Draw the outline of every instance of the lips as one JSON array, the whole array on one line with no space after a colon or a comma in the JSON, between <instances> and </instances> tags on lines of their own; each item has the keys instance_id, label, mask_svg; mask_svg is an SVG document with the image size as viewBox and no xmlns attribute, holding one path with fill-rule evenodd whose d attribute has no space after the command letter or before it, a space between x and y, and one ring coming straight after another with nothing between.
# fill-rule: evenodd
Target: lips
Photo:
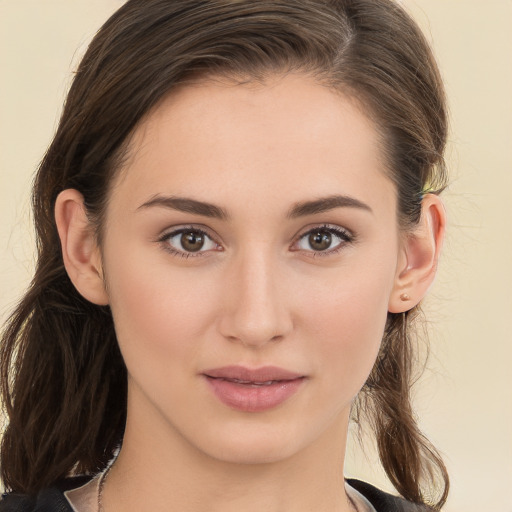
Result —
<instances>
[{"instance_id":1,"label":"lips","mask_svg":"<svg viewBox=\"0 0 512 512\"><path fill-rule=\"evenodd\" d=\"M293 380L304 376L275 366L268 366L252 369L240 366L228 366L220 368L208 370L203 373L209 377L216 378L221 378L227 380L241 381L244 383L266 383L272 381L278 381Z\"/></svg>"},{"instance_id":2,"label":"lips","mask_svg":"<svg viewBox=\"0 0 512 512\"><path fill-rule=\"evenodd\" d=\"M305 379L304 375L273 366L268 366L252 369L240 366L229 366L225 367L207 370L203 374L211 389L220 401L232 408L247 412L260 412L278 406L297 392Z\"/></svg>"}]
</instances>

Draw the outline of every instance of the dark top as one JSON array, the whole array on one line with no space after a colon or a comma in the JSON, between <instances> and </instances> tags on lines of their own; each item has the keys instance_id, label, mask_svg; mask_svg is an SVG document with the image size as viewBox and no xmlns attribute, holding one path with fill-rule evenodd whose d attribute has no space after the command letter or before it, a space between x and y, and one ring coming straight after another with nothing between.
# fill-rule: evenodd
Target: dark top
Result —
<instances>
[{"instance_id":1,"label":"dark top","mask_svg":"<svg viewBox=\"0 0 512 512\"><path fill-rule=\"evenodd\" d=\"M63 492L80 486L86 483L92 477L75 477L66 479L56 486L43 490L34 497L16 493L5 493L0 501L0 512L74 512L64 495ZM378 512L426 512L430 509L424 506L415 504L398 497L386 493L367 483L353 479L347 479L348 483L366 497Z\"/></svg>"}]
</instances>

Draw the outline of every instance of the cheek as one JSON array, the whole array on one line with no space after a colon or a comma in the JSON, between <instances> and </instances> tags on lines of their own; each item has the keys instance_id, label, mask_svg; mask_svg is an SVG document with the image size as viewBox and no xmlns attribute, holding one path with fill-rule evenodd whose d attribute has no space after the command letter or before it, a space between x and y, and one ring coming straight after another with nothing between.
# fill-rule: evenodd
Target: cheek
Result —
<instances>
[{"instance_id":1,"label":"cheek","mask_svg":"<svg viewBox=\"0 0 512 512\"><path fill-rule=\"evenodd\" d=\"M315 345L310 352L313 357L317 357L316 368L335 379L335 385L330 389L347 390L353 398L363 386L373 366L379 351L387 318L388 308L388 300L392 285L391 273L373 274L371 278L354 271L317 289L308 299L303 302L301 308L308 319L307 323L309 331L308 337Z\"/></svg>"},{"instance_id":2,"label":"cheek","mask_svg":"<svg viewBox=\"0 0 512 512\"><path fill-rule=\"evenodd\" d=\"M215 288L204 282L199 290L196 285L202 280L191 280L185 272L155 262L148 264L147 254L137 258L137 253L133 251L129 259L125 259L114 267L108 274L109 292L110 301L119 344L129 370L131 360L139 367L143 365L150 368L150 361L162 362L165 355L165 364L172 365L175 360L178 368L178 361L194 360L194 355L201 350L201 335L207 327L207 319L213 317L212 306L217 302L210 295Z\"/></svg>"}]
</instances>

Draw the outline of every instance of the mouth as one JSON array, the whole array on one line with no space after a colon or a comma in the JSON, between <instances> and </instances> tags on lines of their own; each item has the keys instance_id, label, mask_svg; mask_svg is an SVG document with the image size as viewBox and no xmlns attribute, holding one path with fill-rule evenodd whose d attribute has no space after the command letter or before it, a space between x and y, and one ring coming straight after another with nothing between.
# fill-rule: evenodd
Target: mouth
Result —
<instances>
[{"instance_id":1,"label":"mouth","mask_svg":"<svg viewBox=\"0 0 512 512\"><path fill-rule=\"evenodd\" d=\"M212 377L211 377L207 375L207 377L214 378L218 380L221 380L234 383L237 384L254 387L268 386L281 382L288 382L288 380L271 380L262 382L254 381L249 381L237 379L218 378Z\"/></svg>"},{"instance_id":2,"label":"mouth","mask_svg":"<svg viewBox=\"0 0 512 512\"><path fill-rule=\"evenodd\" d=\"M253 369L241 366L227 366L219 368L212 369L202 372L208 377L228 380L233 381L239 381L239 383L256 383L263 384L274 381L285 381L292 380L303 377L304 375L275 366L266 366Z\"/></svg>"},{"instance_id":3,"label":"mouth","mask_svg":"<svg viewBox=\"0 0 512 512\"><path fill-rule=\"evenodd\" d=\"M246 412L261 412L276 407L284 402L298 391L302 384L306 380L306 376L274 366L269 366L253 369L240 366L230 366L205 371L203 375L214 394L222 403L233 409Z\"/></svg>"}]
</instances>

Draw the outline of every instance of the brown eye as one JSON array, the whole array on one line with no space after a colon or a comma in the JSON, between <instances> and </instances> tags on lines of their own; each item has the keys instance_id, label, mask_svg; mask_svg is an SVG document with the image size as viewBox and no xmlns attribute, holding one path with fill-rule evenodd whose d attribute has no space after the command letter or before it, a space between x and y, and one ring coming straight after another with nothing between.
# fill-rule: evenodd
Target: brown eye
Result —
<instances>
[{"instance_id":1,"label":"brown eye","mask_svg":"<svg viewBox=\"0 0 512 512\"><path fill-rule=\"evenodd\" d=\"M185 251L196 252L200 250L203 246L205 241L203 234L198 232L187 232L181 234L181 239L180 241L182 246Z\"/></svg>"},{"instance_id":2,"label":"brown eye","mask_svg":"<svg viewBox=\"0 0 512 512\"><path fill-rule=\"evenodd\" d=\"M165 248L172 253L184 256L190 256L194 253L199 256L208 251L219 250L220 248L211 238L208 234L201 230L189 228L182 228L163 236L159 241L164 244Z\"/></svg>"},{"instance_id":3,"label":"brown eye","mask_svg":"<svg viewBox=\"0 0 512 512\"><path fill-rule=\"evenodd\" d=\"M313 255L323 253L327 255L333 254L342 249L347 244L351 243L354 239L354 235L345 229L337 226L331 226L327 225L315 228L303 234L298 241L296 247L302 251L306 251L312 253Z\"/></svg>"},{"instance_id":4,"label":"brown eye","mask_svg":"<svg viewBox=\"0 0 512 512\"><path fill-rule=\"evenodd\" d=\"M329 249L331 245L332 241L332 234L326 231L322 230L318 230L310 233L308 239L309 244L312 249L318 251L323 251Z\"/></svg>"}]
</instances>

